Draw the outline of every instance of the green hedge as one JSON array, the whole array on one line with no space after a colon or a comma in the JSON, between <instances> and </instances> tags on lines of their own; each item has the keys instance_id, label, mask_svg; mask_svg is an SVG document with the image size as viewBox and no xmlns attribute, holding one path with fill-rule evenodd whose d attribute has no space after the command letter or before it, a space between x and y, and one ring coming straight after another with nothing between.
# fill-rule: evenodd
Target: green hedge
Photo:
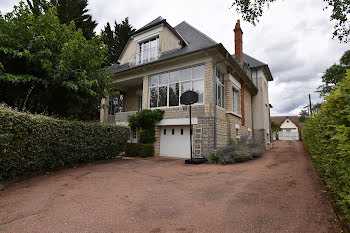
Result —
<instances>
[{"instance_id":1,"label":"green hedge","mask_svg":"<svg viewBox=\"0 0 350 233\"><path fill-rule=\"evenodd\" d=\"M321 176L324 180L331 193L336 205L345 215L345 222L350 222L350 70L348 70L348 75L331 93L326 99L326 103L323 103L318 113L313 116L308 118L302 131L304 143L312 158L316 168Z\"/></svg>"},{"instance_id":2,"label":"green hedge","mask_svg":"<svg viewBox=\"0 0 350 233\"><path fill-rule=\"evenodd\" d=\"M116 156L125 149L129 133L129 128L110 124L88 123L76 121L60 120L40 115L35 115L17 112L0 104L0 180L34 172L46 171L72 164L97 160L109 159Z\"/></svg>"},{"instance_id":3,"label":"green hedge","mask_svg":"<svg viewBox=\"0 0 350 233\"><path fill-rule=\"evenodd\" d=\"M127 145L126 154L127 156L132 157L141 157L145 158L146 157L150 157L154 156L154 148L153 144L149 144L133 143L128 143Z\"/></svg>"}]
</instances>

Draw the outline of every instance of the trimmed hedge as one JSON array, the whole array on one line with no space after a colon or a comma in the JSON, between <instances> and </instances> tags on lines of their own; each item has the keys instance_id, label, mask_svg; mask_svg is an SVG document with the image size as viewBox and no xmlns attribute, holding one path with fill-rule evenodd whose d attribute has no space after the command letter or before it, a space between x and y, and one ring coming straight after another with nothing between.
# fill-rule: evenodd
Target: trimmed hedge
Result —
<instances>
[{"instance_id":1,"label":"trimmed hedge","mask_svg":"<svg viewBox=\"0 0 350 233\"><path fill-rule=\"evenodd\" d=\"M153 157L154 155L154 148L153 144L149 144L133 143L128 143L126 149L126 155L130 157L144 157L142 158L149 157Z\"/></svg>"},{"instance_id":2,"label":"trimmed hedge","mask_svg":"<svg viewBox=\"0 0 350 233\"><path fill-rule=\"evenodd\" d=\"M97 160L110 159L120 154L125 148L129 134L129 128L110 124L90 123L75 121L57 119L40 115L35 115L17 112L3 105L0 105L0 180L14 177L20 175L29 174L33 172L42 172L69 165Z\"/></svg>"},{"instance_id":3,"label":"trimmed hedge","mask_svg":"<svg viewBox=\"0 0 350 233\"><path fill-rule=\"evenodd\" d=\"M345 215L345 222L350 223L350 70L348 70L348 76L340 83L337 86L326 99L325 104L324 102L316 115L308 117L302 131L304 143L313 160L315 166L318 172L325 182L332 195L335 204Z\"/></svg>"}]
</instances>

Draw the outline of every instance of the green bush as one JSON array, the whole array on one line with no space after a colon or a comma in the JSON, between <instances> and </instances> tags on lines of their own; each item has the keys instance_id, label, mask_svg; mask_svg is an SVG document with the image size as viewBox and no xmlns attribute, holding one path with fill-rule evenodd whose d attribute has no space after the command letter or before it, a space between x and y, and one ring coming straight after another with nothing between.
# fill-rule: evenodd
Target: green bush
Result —
<instances>
[{"instance_id":1,"label":"green bush","mask_svg":"<svg viewBox=\"0 0 350 233\"><path fill-rule=\"evenodd\" d=\"M154 155L154 146L151 144L132 143L128 143L127 145L126 154L127 156L132 157L144 157L142 158L149 157L153 157Z\"/></svg>"},{"instance_id":2,"label":"green bush","mask_svg":"<svg viewBox=\"0 0 350 233\"><path fill-rule=\"evenodd\" d=\"M72 164L97 160L109 159L116 156L125 149L129 133L129 128L110 124L91 123L87 123L76 121L60 120L40 115L35 115L17 112L0 104L0 180L34 172L46 171L68 165Z\"/></svg>"},{"instance_id":3,"label":"green bush","mask_svg":"<svg viewBox=\"0 0 350 233\"><path fill-rule=\"evenodd\" d=\"M159 109L153 110L145 109L139 112L138 112L130 117L128 121L129 125L132 130L138 130L139 134L140 137L139 142L146 144L152 143L156 141L155 134L155 123L163 119L164 111Z\"/></svg>"},{"instance_id":4,"label":"green bush","mask_svg":"<svg viewBox=\"0 0 350 233\"><path fill-rule=\"evenodd\" d=\"M325 182L332 195L335 204L345 214L346 218L345 222L350 222L350 70L348 70L348 75L342 82L337 85L322 105L317 114L311 117L308 117L302 131L304 143L313 160L315 166L318 172Z\"/></svg>"},{"instance_id":5,"label":"green bush","mask_svg":"<svg viewBox=\"0 0 350 233\"><path fill-rule=\"evenodd\" d=\"M257 141L253 139L249 139L246 135L237 141L231 140L230 144L224 147L220 148L215 152L210 153L208 159L209 163L213 163L230 164L234 163L243 162L257 158L261 157L265 151L263 143L261 141Z\"/></svg>"}]
</instances>

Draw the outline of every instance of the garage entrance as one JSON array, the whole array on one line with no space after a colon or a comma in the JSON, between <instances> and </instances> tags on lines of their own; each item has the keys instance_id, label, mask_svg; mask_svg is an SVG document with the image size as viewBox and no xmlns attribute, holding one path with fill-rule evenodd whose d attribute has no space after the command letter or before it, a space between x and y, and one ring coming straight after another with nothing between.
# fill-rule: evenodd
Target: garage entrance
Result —
<instances>
[{"instance_id":1,"label":"garage entrance","mask_svg":"<svg viewBox=\"0 0 350 233\"><path fill-rule=\"evenodd\" d=\"M179 158L186 158L186 159L190 158L190 127L188 126L165 126L160 128L160 156L174 157Z\"/></svg>"},{"instance_id":2,"label":"garage entrance","mask_svg":"<svg viewBox=\"0 0 350 233\"><path fill-rule=\"evenodd\" d=\"M299 133L297 132L280 132L278 133L279 137L279 140L299 140Z\"/></svg>"}]
</instances>

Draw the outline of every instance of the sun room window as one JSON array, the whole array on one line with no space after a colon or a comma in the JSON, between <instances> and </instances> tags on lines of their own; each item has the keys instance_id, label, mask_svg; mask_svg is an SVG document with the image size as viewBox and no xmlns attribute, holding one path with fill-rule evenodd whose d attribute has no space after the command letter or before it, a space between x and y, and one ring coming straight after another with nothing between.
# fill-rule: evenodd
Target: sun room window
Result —
<instances>
[{"instance_id":1,"label":"sun room window","mask_svg":"<svg viewBox=\"0 0 350 233\"><path fill-rule=\"evenodd\" d=\"M161 74L152 76L150 78L150 100L149 104L150 108L163 107L171 107L180 105L180 98L181 94L188 90L192 90L197 92L199 97L198 103L203 103L204 85L204 65L193 67Z\"/></svg>"}]
</instances>

